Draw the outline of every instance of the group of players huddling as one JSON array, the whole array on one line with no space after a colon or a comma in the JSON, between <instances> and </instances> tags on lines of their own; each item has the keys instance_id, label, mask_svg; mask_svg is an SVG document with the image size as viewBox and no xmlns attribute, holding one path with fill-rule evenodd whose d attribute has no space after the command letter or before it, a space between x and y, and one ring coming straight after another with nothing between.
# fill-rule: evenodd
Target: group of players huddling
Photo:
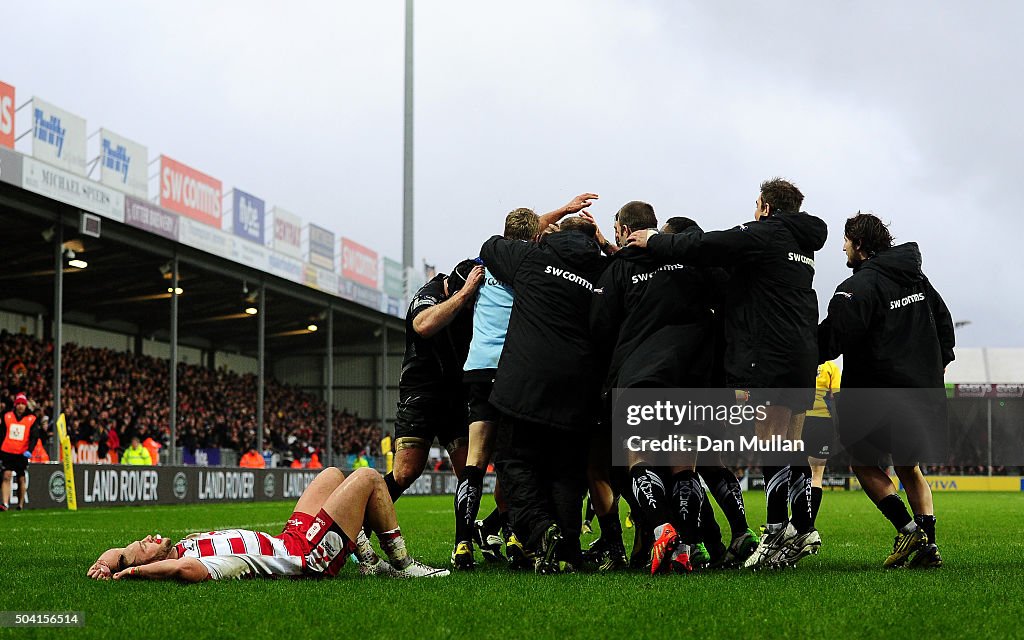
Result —
<instances>
[{"instance_id":1,"label":"group of players huddling","mask_svg":"<svg viewBox=\"0 0 1024 640\"><path fill-rule=\"evenodd\" d=\"M193 581L248 575L334 575L353 552L364 575L437 576L448 574L410 559L395 520L393 504L423 471L434 439L447 448L456 476L454 569L474 568L474 546L491 562L506 557L510 566L548 573L578 570L591 563L602 571L631 567L681 574L704 568L766 568L793 565L822 546L814 521L821 501L820 472L827 446L811 451L816 472L803 460L763 468L767 501L766 520L760 536L749 527L738 479L720 460L681 456L667 467L631 453L628 467L612 467L611 414L617 388L729 388L771 398L755 429L758 438L803 439L806 410L835 407L838 394L815 390L815 379L834 375L833 359L844 355L843 390L874 388L942 388L943 369L953 358L953 323L943 301L923 273L916 243L894 245L886 225L872 214L858 213L845 222L843 250L853 275L838 286L820 326L814 280L814 253L824 246L828 229L821 219L800 211L804 196L792 182L774 178L761 183L753 219L729 230L705 232L690 218L672 217L659 229L653 206L636 200L623 205L615 215L614 242L607 241L587 209L598 196L587 192L542 217L523 207L507 214L503 234L486 240L477 257L431 279L412 298L406 320L406 352L401 375L393 471L384 476L363 468L347 478L330 468L309 486L280 536L239 530L198 534L176 544L151 537L104 553L89 570L91 578L160 577ZM918 420L900 421L859 409L836 421L837 432L863 489L898 532L884 566L940 567L931 492L919 469L935 424ZM584 552L580 544L584 495L588 492L602 536ZM495 511L478 521L485 470L492 459L496 468ZM625 498L636 526L632 557L626 558L617 503ZM730 537L724 540L706 491L710 492L729 523ZM808 423L818 441L832 441L831 420ZM892 463L914 513L906 508L884 468ZM366 535L375 531L388 558L378 558Z\"/></svg>"}]
</instances>

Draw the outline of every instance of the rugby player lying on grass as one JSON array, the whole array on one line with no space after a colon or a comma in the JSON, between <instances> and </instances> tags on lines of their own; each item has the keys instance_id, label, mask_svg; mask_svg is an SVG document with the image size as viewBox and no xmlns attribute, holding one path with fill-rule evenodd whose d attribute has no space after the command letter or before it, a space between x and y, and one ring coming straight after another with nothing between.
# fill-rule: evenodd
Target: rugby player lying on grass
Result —
<instances>
[{"instance_id":1,"label":"rugby player lying on grass","mask_svg":"<svg viewBox=\"0 0 1024 640\"><path fill-rule=\"evenodd\" d=\"M432 577L449 575L449 570L430 567L411 558L407 552L384 480L376 471L366 468L356 470L347 479L339 469L331 467L321 472L305 489L280 535L237 529L192 534L174 545L170 539L149 536L123 547L106 550L89 569L86 575L97 580L140 578L201 582L205 580L250 577L334 577L354 552L360 558L360 572L398 577ZM387 562L378 557L363 532L364 516L366 524L375 532L388 558Z\"/></svg>"}]
</instances>

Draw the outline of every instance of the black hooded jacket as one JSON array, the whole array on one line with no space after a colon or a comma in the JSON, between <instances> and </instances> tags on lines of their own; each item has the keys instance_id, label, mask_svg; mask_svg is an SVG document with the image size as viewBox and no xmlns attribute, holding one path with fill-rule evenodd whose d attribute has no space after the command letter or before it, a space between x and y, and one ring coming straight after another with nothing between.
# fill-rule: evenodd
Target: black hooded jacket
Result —
<instances>
[{"instance_id":1,"label":"black hooded jacket","mask_svg":"<svg viewBox=\"0 0 1024 640\"><path fill-rule=\"evenodd\" d=\"M955 343L953 321L945 303L921 270L921 255L917 244L910 242L881 252L859 264L852 276L839 285L828 307L828 315L819 327L820 362L843 355L843 385L847 388L939 388L943 386L943 370L954 358L953 348Z\"/></svg>"},{"instance_id":2,"label":"black hooded jacket","mask_svg":"<svg viewBox=\"0 0 1024 640\"><path fill-rule=\"evenodd\" d=\"M822 248L827 236L827 226L821 219L805 213L777 214L724 231L703 232L693 228L678 234L660 234L649 239L648 248L652 256L661 262L730 268L730 277L725 296L724 313L726 347L725 358L726 382L732 386L791 388L813 388L817 366L817 299L812 284L814 273L814 252Z\"/></svg>"},{"instance_id":3,"label":"black hooded jacket","mask_svg":"<svg viewBox=\"0 0 1024 640\"><path fill-rule=\"evenodd\" d=\"M523 243L494 236L483 244L480 255L485 265L496 278L511 285L515 293L507 334L490 399L491 403L505 414L532 422L566 429L587 430L595 424L600 384L599 359L590 336L588 320L593 289L607 264L594 239L574 230L558 232L545 237L540 243Z\"/></svg>"},{"instance_id":4,"label":"black hooded jacket","mask_svg":"<svg viewBox=\"0 0 1024 640\"><path fill-rule=\"evenodd\" d=\"M715 347L713 307L728 276L721 269L703 269L675 264L663 265L647 252L628 246L615 253L599 282L591 305L590 324L593 339L608 365L603 391L618 387L704 387L710 383Z\"/></svg>"}]
</instances>

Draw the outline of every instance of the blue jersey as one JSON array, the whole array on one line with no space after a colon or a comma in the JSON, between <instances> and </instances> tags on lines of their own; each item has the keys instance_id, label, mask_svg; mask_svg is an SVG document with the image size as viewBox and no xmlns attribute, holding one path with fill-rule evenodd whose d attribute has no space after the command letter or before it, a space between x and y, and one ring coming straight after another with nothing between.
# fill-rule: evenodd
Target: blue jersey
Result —
<instances>
[{"instance_id":1,"label":"blue jersey","mask_svg":"<svg viewBox=\"0 0 1024 640\"><path fill-rule=\"evenodd\" d=\"M485 269L485 280L479 291L473 317L473 334L468 356L464 366L464 371L472 371L484 369L496 369L504 345L510 317L514 295L511 287L495 278L489 270Z\"/></svg>"}]
</instances>

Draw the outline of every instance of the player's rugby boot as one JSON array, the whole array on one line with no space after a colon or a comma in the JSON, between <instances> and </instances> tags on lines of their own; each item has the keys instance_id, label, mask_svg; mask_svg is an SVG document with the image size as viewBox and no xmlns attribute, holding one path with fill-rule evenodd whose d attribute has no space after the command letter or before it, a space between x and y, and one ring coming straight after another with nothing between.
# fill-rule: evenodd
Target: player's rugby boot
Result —
<instances>
[{"instance_id":1,"label":"player's rugby boot","mask_svg":"<svg viewBox=\"0 0 1024 640\"><path fill-rule=\"evenodd\" d=\"M456 543L451 556L452 566L457 570L473 570L475 567L475 561L473 555L473 548L471 543L466 541Z\"/></svg>"},{"instance_id":2,"label":"player's rugby boot","mask_svg":"<svg viewBox=\"0 0 1024 640\"><path fill-rule=\"evenodd\" d=\"M482 520L476 520L474 524L474 530L476 539L476 543L486 562L496 562L504 559L501 552L502 540L496 533L488 531Z\"/></svg>"},{"instance_id":3,"label":"player's rugby boot","mask_svg":"<svg viewBox=\"0 0 1024 640\"><path fill-rule=\"evenodd\" d=\"M607 543L603 535L592 542L590 544L582 553L582 558L585 563L598 563L607 546Z\"/></svg>"},{"instance_id":4,"label":"player's rugby boot","mask_svg":"<svg viewBox=\"0 0 1024 640\"><path fill-rule=\"evenodd\" d=\"M893 551L886 559L882 565L886 568L894 568L904 566L912 554L926 546L928 543L927 535L920 527L908 534L898 533L894 539Z\"/></svg>"},{"instance_id":5,"label":"player's rugby boot","mask_svg":"<svg viewBox=\"0 0 1024 640\"><path fill-rule=\"evenodd\" d=\"M797 533L792 524L788 524L773 532L767 532L760 539L756 548L743 564L744 568L756 570L777 566L778 561L783 550L790 540L796 537Z\"/></svg>"},{"instance_id":6,"label":"player's rugby boot","mask_svg":"<svg viewBox=\"0 0 1024 640\"><path fill-rule=\"evenodd\" d=\"M695 545L692 545L690 553L690 563L693 570L700 570L709 567L711 564L711 555L708 551L705 544L702 542Z\"/></svg>"},{"instance_id":7,"label":"player's rugby boot","mask_svg":"<svg viewBox=\"0 0 1024 640\"><path fill-rule=\"evenodd\" d=\"M680 542L679 536L673 526L669 523L660 526L661 531L654 543L651 553L651 574L653 575L664 569L667 569L673 553L676 547Z\"/></svg>"},{"instance_id":8,"label":"player's rugby boot","mask_svg":"<svg viewBox=\"0 0 1024 640\"><path fill-rule=\"evenodd\" d=\"M606 543L597 558L598 570L602 572L625 569L628 565L626 556L624 546L621 540L617 541L613 540L609 543Z\"/></svg>"},{"instance_id":9,"label":"player's rugby boot","mask_svg":"<svg viewBox=\"0 0 1024 640\"><path fill-rule=\"evenodd\" d=\"M560 527L556 524L551 524L544 533L542 538L540 550L534 560L534 568L536 573L541 574L549 574L558 573L560 569L557 556L558 548L563 539Z\"/></svg>"},{"instance_id":10,"label":"player's rugby boot","mask_svg":"<svg viewBox=\"0 0 1024 640\"><path fill-rule=\"evenodd\" d=\"M794 566L803 558L809 555L814 555L818 554L821 544L820 533L813 528L804 534L799 534L788 542L786 546L782 551L778 560L778 564L789 566Z\"/></svg>"},{"instance_id":11,"label":"player's rugby boot","mask_svg":"<svg viewBox=\"0 0 1024 640\"><path fill-rule=\"evenodd\" d=\"M672 553L670 565L673 572L679 574L686 574L693 572L693 567L691 563L692 555L692 546L680 542Z\"/></svg>"},{"instance_id":12,"label":"player's rugby boot","mask_svg":"<svg viewBox=\"0 0 1024 640\"><path fill-rule=\"evenodd\" d=\"M429 578L450 576L450 571L447 569L435 568L427 565L416 560L412 560L405 568L397 571L397 577L410 578L416 578L425 577Z\"/></svg>"},{"instance_id":13,"label":"player's rugby boot","mask_svg":"<svg viewBox=\"0 0 1024 640\"><path fill-rule=\"evenodd\" d=\"M731 542L724 555L714 566L714 568L734 568L742 566L745 561L753 554L758 545L760 539L758 535L748 528L746 532L734 538Z\"/></svg>"},{"instance_id":14,"label":"player's rugby boot","mask_svg":"<svg viewBox=\"0 0 1024 640\"><path fill-rule=\"evenodd\" d=\"M506 539L506 543L505 552L507 561L510 569L523 569L529 567L529 562L524 547L515 534L511 532Z\"/></svg>"},{"instance_id":15,"label":"player's rugby boot","mask_svg":"<svg viewBox=\"0 0 1024 640\"><path fill-rule=\"evenodd\" d=\"M360 575L367 576L403 577L400 572L389 563L377 556L375 561L369 562L359 562L358 569Z\"/></svg>"},{"instance_id":16,"label":"player's rugby boot","mask_svg":"<svg viewBox=\"0 0 1024 640\"><path fill-rule=\"evenodd\" d=\"M911 559L908 566L912 568L938 568L942 566L943 562L936 545L929 543L920 549Z\"/></svg>"}]
</instances>

